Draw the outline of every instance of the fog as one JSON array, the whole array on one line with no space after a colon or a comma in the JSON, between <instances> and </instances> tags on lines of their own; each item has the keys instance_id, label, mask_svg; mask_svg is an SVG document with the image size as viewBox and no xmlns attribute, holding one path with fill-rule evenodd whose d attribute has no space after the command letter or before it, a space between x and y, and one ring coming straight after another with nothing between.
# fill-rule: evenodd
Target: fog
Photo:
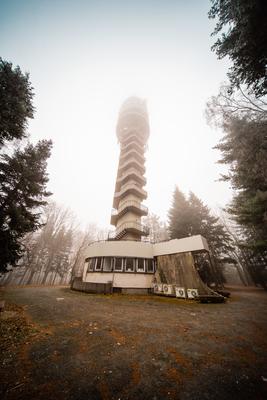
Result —
<instances>
[{"instance_id":1,"label":"fog","mask_svg":"<svg viewBox=\"0 0 267 400\"><path fill-rule=\"evenodd\" d=\"M23 71L28 71L35 91L34 105L36 109L35 118L29 124L30 139L35 142L43 138L52 138L54 145L48 168L50 179L48 187L53 193L53 200L72 209L84 225L94 221L102 227L109 225L119 154L119 149L115 129L120 105L127 97L135 95L146 99L150 122L150 135L146 157L147 197L146 206L165 220L175 184L185 193L191 190L214 210L225 205L232 195L226 183L218 182L219 175L225 170L216 163L220 156L213 148L223 134L212 129L207 125L204 114L205 105L210 96L217 94L220 84L226 79L227 61L219 61L210 49L214 39L210 37L216 23L208 20L209 1L193 1L186 3L182 1L137 1L133 3L125 1L38 1L18 1L0 2L0 19L1 57L20 66Z\"/></svg>"}]
</instances>

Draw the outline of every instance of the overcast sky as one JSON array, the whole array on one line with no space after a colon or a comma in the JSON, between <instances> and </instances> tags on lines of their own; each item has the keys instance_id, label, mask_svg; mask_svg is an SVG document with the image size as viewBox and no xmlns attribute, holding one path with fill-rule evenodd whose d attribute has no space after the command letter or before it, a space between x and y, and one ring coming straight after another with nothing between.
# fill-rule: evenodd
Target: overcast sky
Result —
<instances>
[{"instance_id":1,"label":"overcast sky","mask_svg":"<svg viewBox=\"0 0 267 400\"><path fill-rule=\"evenodd\" d=\"M220 83L226 80L227 62L218 60L210 48L214 40L210 35L215 23L206 17L211 3L207 0L144 0L138 1L90 0L0 0L0 56L27 71L35 91L34 104L36 108L35 119L28 124L31 140L35 142L43 138L52 138L54 145L48 168L50 177L48 187L53 193L53 199L71 208L84 224L94 222L104 228L109 225L119 153L115 129L120 105L127 97L135 95L146 99L150 122L150 134L146 156L146 170L148 198L146 202L150 211L166 219L175 184L186 193L191 190L213 209L217 209L231 199L231 192L226 184L216 181L223 170L216 162L220 154L212 148L223 134L211 129L206 123L204 112L207 100L218 93Z\"/></svg>"}]
</instances>

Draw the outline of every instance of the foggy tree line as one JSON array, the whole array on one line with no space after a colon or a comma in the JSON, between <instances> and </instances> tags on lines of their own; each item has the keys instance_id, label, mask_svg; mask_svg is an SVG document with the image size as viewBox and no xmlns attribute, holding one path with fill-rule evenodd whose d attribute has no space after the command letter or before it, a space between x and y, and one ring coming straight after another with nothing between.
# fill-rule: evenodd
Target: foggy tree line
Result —
<instances>
[{"instance_id":1,"label":"foggy tree line","mask_svg":"<svg viewBox=\"0 0 267 400\"><path fill-rule=\"evenodd\" d=\"M221 153L220 163L229 165L228 173L221 176L221 180L229 182L234 190L233 198L226 208L227 213L235 224L235 234L237 247L241 258L245 260L254 282L266 287L267 283L267 176L267 104L263 98L259 99L245 92L240 88L231 94L227 87L223 86L218 96L214 96L207 105L207 116L210 123L220 128L225 134L216 147Z\"/></svg>"},{"instance_id":2,"label":"foggy tree line","mask_svg":"<svg viewBox=\"0 0 267 400\"><path fill-rule=\"evenodd\" d=\"M45 199L52 194L45 189L48 181L47 166L47 160L51 155L52 144L51 140L41 140L35 145L30 143L27 131L28 120L34 116L33 99L34 95L28 73L22 73L19 66L15 67L10 63L0 58L0 249L0 276L1 283L26 284L36 283L41 284L69 283L73 267L76 274L81 274L82 250L91 241L103 237L104 233L91 225L86 232L80 231L74 217L70 211L53 203L48 203Z\"/></svg>"},{"instance_id":3,"label":"foggy tree line","mask_svg":"<svg viewBox=\"0 0 267 400\"><path fill-rule=\"evenodd\" d=\"M27 285L31 284L44 285L68 285L74 277L82 276L86 249L89 244L98 240L107 240L108 232L99 228L94 224L89 225L85 230L81 229L74 214L68 209L51 201L44 209L41 219L43 225L38 231L27 234L23 239L24 253L19 262L19 266L1 276L0 284L7 285ZM173 199L168 215L168 223L153 213L144 218L143 222L148 226L150 234L146 240L154 243L201 234L207 239L211 252L212 262L203 273L207 282L219 284L223 283L223 268L224 262L235 262L241 281L245 284L253 283L251 279L244 260L238 252L234 238L233 227L229 225L228 217L223 221L217 217L213 216L210 210L197 196L190 192L188 198L176 187L174 192Z\"/></svg>"},{"instance_id":4,"label":"foggy tree line","mask_svg":"<svg viewBox=\"0 0 267 400\"><path fill-rule=\"evenodd\" d=\"M44 285L68 285L73 276L81 276L83 271L84 263L84 252L87 246L94 241L106 238L107 233L93 224L89 225L85 230L81 229L74 214L68 209L51 201L44 209L42 216L42 228L25 236L23 241L24 249L24 253L19 262L19 267L12 270L2 275L0 279L0 284L11 285L27 285L31 284Z\"/></svg>"},{"instance_id":5,"label":"foggy tree line","mask_svg":"<svg viewBox=\"0 0 267 400\"><path fill-rule=\"evenodd\" d=\"M221 176L221 180L229 182L234 190L233 198L226 210L235 226L232 237L239 260L245 263L254 282L267 288L267 145L267 28L266 20L267 3L259 0L229 0L222 2L218 0L212 0L212 6L209 13L209 17L218 20L212 35L218 38L211 49L217 53L219 59L228 56L232 64L228 72L229 82L222 85L219 94L211 98L207 105L206 111L209 123L221 129L224 135L216 147L221 153L220 163L228 165L228 173Z\"/></svg>"}]
</instances>

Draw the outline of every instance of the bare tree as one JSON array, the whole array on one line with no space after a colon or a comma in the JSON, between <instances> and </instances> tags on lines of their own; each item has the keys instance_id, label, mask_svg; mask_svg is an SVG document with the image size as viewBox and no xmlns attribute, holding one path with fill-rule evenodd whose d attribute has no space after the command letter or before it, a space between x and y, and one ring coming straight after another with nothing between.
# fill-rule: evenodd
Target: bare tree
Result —
<instances>
[{"instance_id":1,"label":"bare tree","mask_svg":"<svg viewBox=\"0 0 267 400\"><path fill-rule=\"evenodd\" d=\"M77 277L81 277L82 275L84 263L84 253L88 245L93 242L97 240L98 240L98 230L96 225L94 224L89 224L85 231L80 231L76 236L77 240L76 241L76 247L75 247L73 263L71 276L73 277L71 278Z\"/></svg>"},{"instance_id":2,"label":"bare tree","mask_svg":"<svg viewBox=\"0 0 267 400\"><path fill-rule=\"evenodd\" d=\"M240 118L246 117L249 120L262 120L267 118L267 102L262 98L257 98L253 95L249 95L240 87L236 92L232 92L228 84L223 84L220 89L218 96L212 96L207 105L205 112L207 121L210 125L214 125L222 128L229 118L235 117Z\"/></svg>"},{"instance_id":3,"label":"bare tree","mask_svg":"<svg viewBox=\"0 0 267 400\"><path fill-rule=\"evenodd\" d=\"M147 216L147 217L143 218L143 221L145 225L149 228L149 233L148 240L153 243L156 243L168 240L169 238L169 234L167 228L167 224L163 221L160 218L160 217L153 213L152 213Z\"/></svg>"},{"instance_id":4,"label":"bare tree","mask_svg":"<svg viewBox=\"0 0 267 400\"><path fill-rule=\"evenodd\" d=\"M223 226L232 239L232 244L231 255L235 263L236 268L241 281L245 285L254 285L251 275L249 271L250 265L249 257L246 251L239 245L242 240L242 233L237 225L230 217L225 211L220 211L220 221Z\"/></svg>"},{"instance_id":5,"label":"bare tree","mask_svg":"<svg viewBox=\"0 0 267 400\"><path fill-rule=\"evenodd\" d=\"M71 258L73 251L74 237L74 233L77 228L77 223L73 214L70 210L58 205L54 202L50 202L44 210L42 217L44 225L41 229L34 234L24 238L24 244L26 251L20 263L24 268L24 272L17 283L22 284L52 284L59 280L67 284L65 277L70 278L71 262Z\"/></svg>"}]
</instances>

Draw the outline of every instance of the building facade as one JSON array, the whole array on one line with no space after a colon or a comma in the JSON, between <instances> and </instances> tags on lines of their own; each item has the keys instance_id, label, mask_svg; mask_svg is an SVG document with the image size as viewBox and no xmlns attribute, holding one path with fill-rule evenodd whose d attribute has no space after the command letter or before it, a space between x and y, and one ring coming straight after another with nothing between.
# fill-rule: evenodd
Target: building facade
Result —
<instances>
[{"instance_id":1,"label":"building facade","mask_svg":"<svg viewBox=\"0 0 267 400\"><path fill-rule=\"evenodd\" d=\"M110 284L114 292L131 293L147 293L151 292L155 285L168 285L168 291L172 285L170 295L175 295L175 286L187 289L195 289L201 294L206 294L206 287L199 277L197 272L194 267L193 253L208 253L208 246L206 241L202 236L198 235L187 238L171 240L164 242L154 244L147 242L128 240L100 241L89 245L86 254L85 264L82 281L88 283L88 289L92 283L93 287L97 284Z\"/></svg>"},{"instance_id":2,"label":"building facade","mask_svg":"<svg viewBox=\"0 0 267 400\"><path fill-rule=\"evenodd\" d=\"M72 287L78 290L84 290L88 292L156 293L187 298L193 293L204 294L209 293L210 290L201 279L198 272L196 260L209 257L208 245L205 239L199 235L186 238L166 241L161 243L153 244L144 240L149 231L142 223L142 216L147 216L148 212L142 201L148 197L144 187L146 183L145 175L145 160L144 156L149 135L149 124L146 103L139 98L131 97L124 102L120 110L117 126L117 135L120 146L120 155L114 194L111 224L115 226L115 231L109 236L109 240L96 242L88 246L86 251L83 277L78 279L74 280Z\"/></svg>"}]
</instances>

